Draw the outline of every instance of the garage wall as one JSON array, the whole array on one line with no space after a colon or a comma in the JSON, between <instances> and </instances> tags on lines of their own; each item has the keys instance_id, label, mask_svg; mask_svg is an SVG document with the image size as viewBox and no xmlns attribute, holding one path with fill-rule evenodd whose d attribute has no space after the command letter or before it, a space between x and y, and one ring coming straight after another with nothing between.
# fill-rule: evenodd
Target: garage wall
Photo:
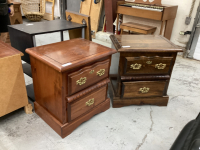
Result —
<instances>
[{"instance_id":1,"label":"garage wall","mask_svg":"<svg viewBox=\"0 0 200 150\"><path fill-rule=\"evenodd\" d=\"M173 31L172 32L171 41L175 44L180 46L185 47L189 39L189 35L185 35L185 36L179 34L180 31L191 31L193 26L194 20L200 0L196 0L194 8L192 15L192 19L190 25L185 25L185 19L189 14L192 2L192 0L162 0L162 4L174 5L178 5L178 10L174 25ZM158 28L155 34L159 34L161 23L160 21L156 21L152 20L139 18L135 17L128 16L124 16L124 22L132 21L133 22L139 23L146 24L150 25L155 26ZM134 2L134 0L125 0L128 1Z\"/></svg>"}]
</instances>

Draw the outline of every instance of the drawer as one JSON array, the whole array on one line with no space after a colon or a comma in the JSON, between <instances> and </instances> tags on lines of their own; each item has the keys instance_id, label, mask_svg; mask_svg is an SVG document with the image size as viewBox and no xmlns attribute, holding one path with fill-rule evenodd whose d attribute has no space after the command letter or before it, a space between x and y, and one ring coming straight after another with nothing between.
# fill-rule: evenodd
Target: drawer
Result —
<instances>
[{"instance_id":1,"label":"drawer","mask_svg":"<svg viewBox=\"0 0 200 150\"><path fill-rule=\"evenodd\" d=\"M68 91L69 95L73 94L98 82L105 78L108 78L109 74L109 64L110 60L109 59L104 61L95 63L94 65L88 66L80 70L75 72L68 75Z\"/></svg>"},{"instance_id":2,"label":"drawer","mask_svg":"<svg viewBox=\"0 0 200 150\"><path fill-rule=\"evenodd\" d=\"M70 103L71 115L71 120L75 119L76 118L90 110L94 107L98 105L102 102L106 100L107 94L107 85L92 93L87 96L84 97L71 104Z\"/></svg>"},{"instance_id":3,"label":"drawer","mask_svg":"<svg viewBox=\"0 0 200 150\"><path fill-rule=\"evenodd\" d=\"M149 97L160 96L164 96L164 94L165 86L167 82L165 81L141 81L137 82L122 82L122 97L125 98L143 97Z\"/></svg>"},{"instance_id":4,"label":"drawer","mask_svg":"<svg viewBox=\"0 0 200 150\"><path fill-rule=\"evenodd\" d=\"M127 57L123 58L125 59L124 69L123 73L126 75L135 74L170 74L170 68L172 67L172 63L173 57L158 57L160 56L150 57L143 56L139 57Z\"/></svg>"}]
</instances>

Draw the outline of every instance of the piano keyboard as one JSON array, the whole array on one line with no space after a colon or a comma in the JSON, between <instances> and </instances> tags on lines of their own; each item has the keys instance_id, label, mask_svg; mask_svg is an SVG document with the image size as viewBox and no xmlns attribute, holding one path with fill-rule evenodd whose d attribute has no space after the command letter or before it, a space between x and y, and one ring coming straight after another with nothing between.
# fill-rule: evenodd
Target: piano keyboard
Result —
<instances>
[{"instance_id":1,"label":"piano keyboard","mask_svg":"<svg viewBox=\"0 0 200 150\"><path fill-rule=\"evenodd\" d=\"M156 6L149 5L139 4L130 3L126 3L126 4L119 5L121 6L130 7L140 9L148 10L162 12L164 9L164 7Z\"/></svg>"}]
</instances>

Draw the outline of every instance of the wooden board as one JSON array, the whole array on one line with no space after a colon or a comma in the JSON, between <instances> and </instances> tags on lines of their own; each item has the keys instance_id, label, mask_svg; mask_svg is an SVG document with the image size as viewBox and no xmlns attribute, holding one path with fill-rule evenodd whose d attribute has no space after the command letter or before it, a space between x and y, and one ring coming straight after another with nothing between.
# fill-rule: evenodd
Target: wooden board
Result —
<instances>
[{"instance_id":1,"label":"wooden board","mask_svg":"<svg viewBox=\"0 0 200 150\"><path fill-rule=\"evenodd\" d=\"M17 55L1 58L0 61L0 106L0 117L11 112L27 105L28 105L28 100L26 90L24 77L22 69L21 58L20 54L15 54Z\"/></svg>"},{"instance_id":2,"label":"wooden board","mask_svg":"<svg viewBox=\"0 0 200 150\"><path fill-rule=\"evenodd\" d=\"M54 20L54 10L55 4L55 0L45 0L45 11L46 9L46 2L48 2L52 3L52 14L48 13L45 13L44 15L44 19L47 20Z\"/></svg>"},{"instance_id":3,"label":"wooden board","mask_svg":"<svg viewBox=\"0 0 200 150\"><path fill-rule=\"evenodd\" d=\"M100 2L96 4L95 5L94 0L86 0L82 2L81 1L80 12L82 14L89 15L91 19L91 29L93 32L97 32L98 30L99 23L100 19L101 12L103 3L103 0L100 0Z\"/></svg>"},{"instance_id":4,"label":"wooden board","mask_svg":"<svg viewBox=\"0 0 200 150\"><path fill-rule=\"evenodd\" d=\"M92 41L90 40L92 40L91 35L91 27L90 20L90 16L78 13L71 11L67 10L65 11L66 13L66 20L70 21L68 20L68 16L71 16L72 19L71 22L82 24L83 19L85 20L87 27L85 29L85 39ZM82 29L72 29L74 30L69 30L69 33L70 39L79 38L81 38Z\"/></svg>"}]
</instances>

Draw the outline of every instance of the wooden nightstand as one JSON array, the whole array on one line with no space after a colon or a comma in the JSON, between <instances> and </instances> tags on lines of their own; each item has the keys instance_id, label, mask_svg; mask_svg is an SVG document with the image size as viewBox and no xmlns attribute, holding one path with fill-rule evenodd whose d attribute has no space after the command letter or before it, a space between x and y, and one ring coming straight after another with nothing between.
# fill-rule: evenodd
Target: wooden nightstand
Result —
<instances>
[{"instance_id":1,"label":"wooden nightstand","mask_svg":"<svg viewBox=\"0 0 200 150\"><path fill-rule=\"evenodd\" d=\"M105 47L83 39L74 39L72 40L66 41L48 45L27 49L26 51L30 56L34 89L35 95L35 112L48 124L63 138L69 134L82 123L89 119L96 114L97 114L110 108L110 100L107 96L107 85L109 81L109 74L111 55L116 52L116 50Z\"/></svg>"},{"instance_id":2,"label":"wooden nightstand","mask_svg":"<svg viewBox=\"0 0 200 150\"><path fill-rule=\"evenodd\" d=\"M111 78L111 83L113 91L113 107L119 107L131 105L136 105L149 104L162 106L166 106L168 102L169 97L167 95L167 91L171 75L176 58L177 52L181 52L183 51L165 38L161 36L147 35L116 35L118 36L111 35L110 37L115 47L120 54L119 62L119 66L116 77L112 75Z\"/></svg>"}]
</instances>

